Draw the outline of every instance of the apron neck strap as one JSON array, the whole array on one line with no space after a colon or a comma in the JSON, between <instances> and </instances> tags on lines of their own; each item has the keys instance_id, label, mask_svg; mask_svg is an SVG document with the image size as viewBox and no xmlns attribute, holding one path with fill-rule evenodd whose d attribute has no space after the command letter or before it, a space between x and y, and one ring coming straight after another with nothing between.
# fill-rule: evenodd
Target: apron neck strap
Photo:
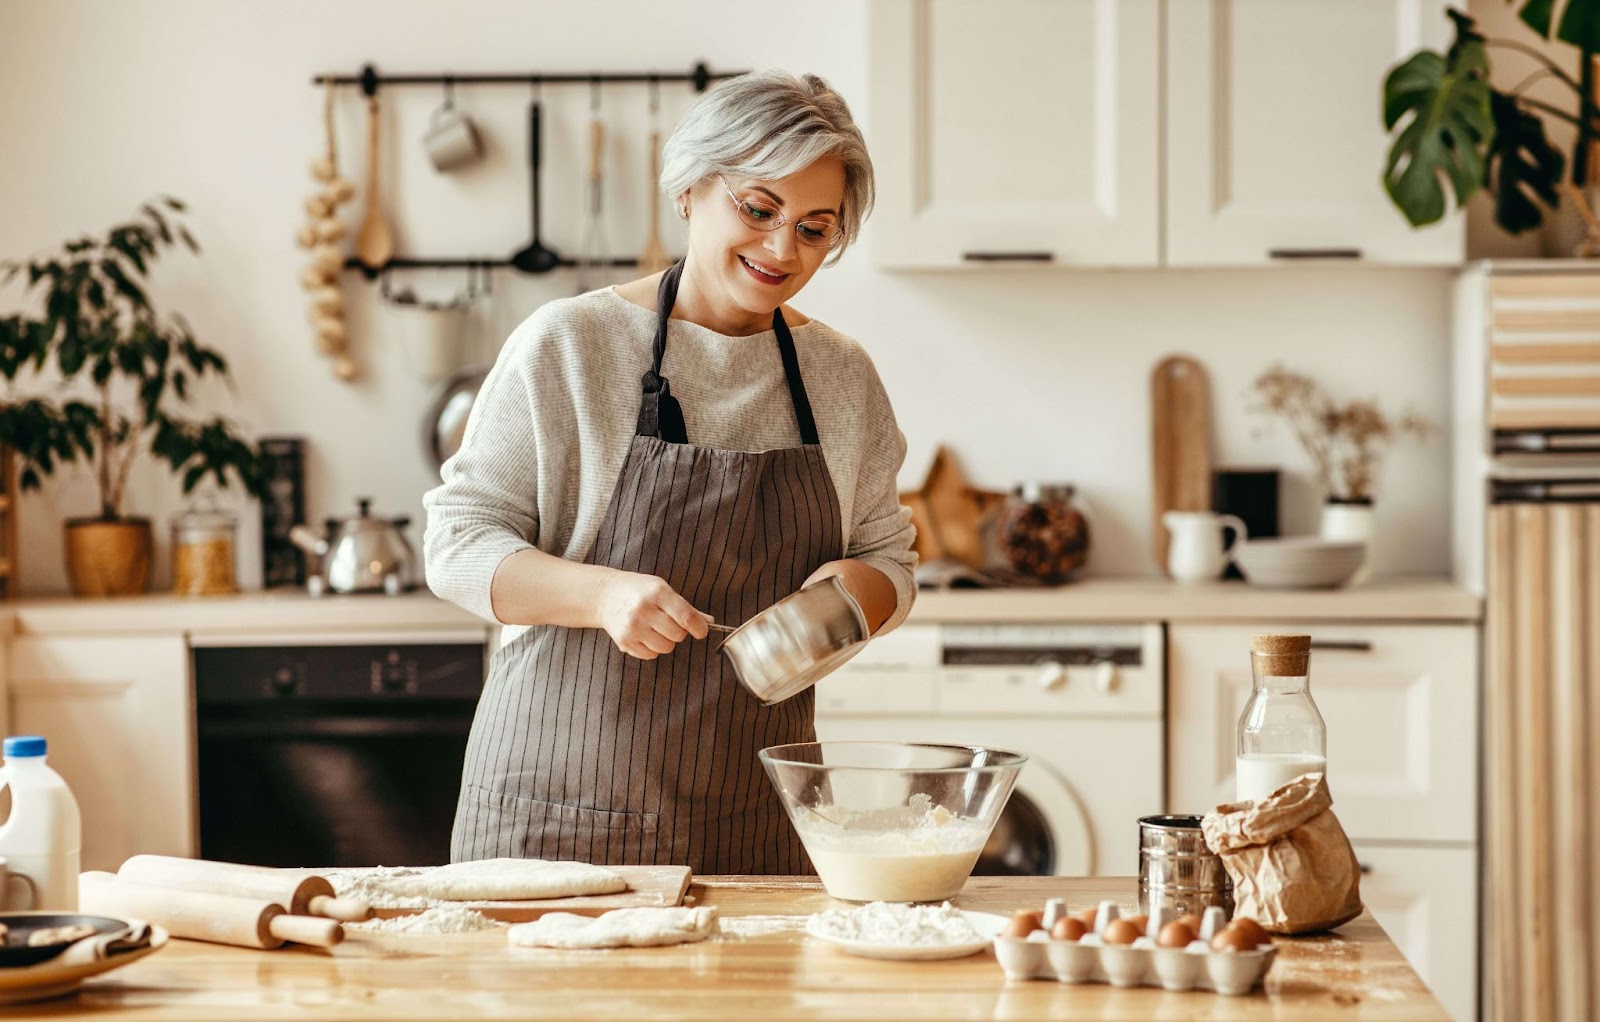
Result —
<instances>
[{"instance_id":1,"label":"apron neck strap","mask_svg":"<svg viewBox=\"0 0 1600 1022\"><path fill-rule=\"evenodd\" d=\"M666 347L671 313L675 303L684 263L681 259L663 273L658 289L656 334L654 338L651 365L642 376L642 395L636 430L637 435L654 437L670 443L688 444L686 426L680 403L671 395L669 380L661 373ZM774 309L772 323L776 336L797 425L803 445L815 445L820 442L813 413L800 371L795 344L780 309Z\"/></svg>"}]
</instances>

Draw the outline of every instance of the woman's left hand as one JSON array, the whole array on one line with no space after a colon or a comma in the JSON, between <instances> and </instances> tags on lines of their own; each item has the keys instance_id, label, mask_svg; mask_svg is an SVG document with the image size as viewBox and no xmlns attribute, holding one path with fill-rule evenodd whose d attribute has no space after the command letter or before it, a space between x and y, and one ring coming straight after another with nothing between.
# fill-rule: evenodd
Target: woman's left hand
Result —
<instances>
[{"instance_id":1,"label":"woman's left hand","mask_svg":"<svg viewBox=\"0 0 1600 1022\"><path fill-rule=\"evenodd\" d=\"M852 559L841 559L825 563L809 576L802 587L809 586L830 576L838 576L846 589L861 607L869 625L869 632L875 633L894 613L897 603L897 596L893 583L884 573L860 561Z\"/></svg>"}]
</instances>

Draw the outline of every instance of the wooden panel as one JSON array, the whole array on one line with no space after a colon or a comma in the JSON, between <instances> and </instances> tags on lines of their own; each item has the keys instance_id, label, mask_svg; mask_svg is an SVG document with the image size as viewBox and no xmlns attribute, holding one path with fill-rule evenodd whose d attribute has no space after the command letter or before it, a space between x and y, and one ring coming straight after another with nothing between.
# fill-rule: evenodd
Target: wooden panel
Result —
<instances>
[{"instance_id":1,"label":"wooden panel","mask_svg":"<svg viewBox=\"0 0 1600 1022\"><path fill-rule=\"evenodd\" d=\"M1514 512L1510 506L1499 506L1490 510L1485 652L1487 660L1485 675L1486 809L1487 908L1484 941L1487 953L1489 1003L1487 1017L1498 1022L1511 1022L1518 1017L1521 985L1518 882L1520 868L1517 857L1515 758L1517 727L1515 613L1513 581L1516 573Z\"/></svg>"},{"instance_id":2,"label":"wooden panel","mask_svg":"<svg viewBox=\"0 0 1600 1022\"><path fill-rule=\"evenodd\" d=\"M1585 652L1584 633L1590 630L1593 612L1586 604L1586 584L1580 573L1586 559L1583 506L1570 504L1547 506L1551 522L1551 690L1553 778L1585 778L1588 764L1587 708L1582 683ZM1558 991L1564 1019L1584 1019L1589 1001L1590 921L1588 859L1590 797L1585 785L1562 782L1554 792L1551 825L1555 856L1553 918Z\"/></svg>"},{"instance_id":3,"label":"wooden panel","mask_svg":"<svg viewBox=\"0 0 1600 1022\"><path fill-rule=\"evenodd\" d=\"M1600 377L1584 376L1544 377L1499 376L1492 381L1492 391L1497 396L1522 397L1551 396L1556 397L1589 397L1600 396Z\"/></svg>"},{"instance_id":4,"label":"wooden panel","mask_svg":"<svg viewBox=\"0 0 1600 1022\"><path fill-rule=\"evenodd\" d=\"M1600 428L1600 407L1514 407L1492 406L1489 415L1491 428L1518 429Z\"/></svg>"},{"instance_id":5,"label":"wooden panel","mask_svg":"<svg viewBox=\"0 0 1600 1022\"><path fill-rule=\"evenodd\" d=\"M1600 333L1600 308L1542 308L1510 309L1496 306L1491 313L1491 330L1496 333L1532 333Z\"/></svg>"},{"instance_id":6,"label":"wooden panel","mask_svg":"<svg viewBox=\"0 0 1600 1022\"><path fill-rule=\"evenodd\" d=\"M1536 364L1543 363L1580 364L1588 362L1600 362L1600 343L1496 343L1491 346L1491 360L1496 363L1515 364Z\"/></svg>"},{"instance_id":7,"label":"wooden panel","mask_svg":"<svg viewBox=\"0 0 1600 1022\"><path fill-rule=\"evenodd\" d=\"M1491 294L1494 299L1553 298L1588 299L1600 299L1600 274L1589 272L1543 274L1493 274L1490 282Z\"/></svg>"},{"instance_id":8,"label":"wooden panel","mask_svg":"<svg viewBox=\"0 0 1600 1022\"><path fill-rule=\"evenodd\" d=\"M1513 585L1518 733L1516 803L1518 854L1518 935L1521 946L1521 1000L1517 1018L1553 1020L1555 1007L1554 888L1552 870L1554 863L1550 840L1552 775L1548 752L1550 740L1549 534L1547 509L1541 506L1519 505L1513 507L1516 552Z\"/></svg>"},{"instance_id":9,"label":"wooden panel","mask_svg":"<svg viewBox=\"0 0 1600 1022\"><path fill-rule=\"evenodd\" d=\"M1596 795L1600 790L1600 750L1594 746L1600 739L1600 629L1592 626L1579 629L1579 637L1584 649L1583 675L1587 720L1588 783L1573 786L1590 794L1590 811L1586 818L1589 826L1587 851L1588 861L1584 867L1589 883L1589 977L1589 1000L1587 1018L1600 1018L1600 938L1592 928L1600 922L1600 833L1595 832L1600 825L1594 812ZM1600 505L1586 505L1583 510L1585 542L1585 559L1579 574L1590 623L1600 611Z\"/></svg>"}]
</instances>

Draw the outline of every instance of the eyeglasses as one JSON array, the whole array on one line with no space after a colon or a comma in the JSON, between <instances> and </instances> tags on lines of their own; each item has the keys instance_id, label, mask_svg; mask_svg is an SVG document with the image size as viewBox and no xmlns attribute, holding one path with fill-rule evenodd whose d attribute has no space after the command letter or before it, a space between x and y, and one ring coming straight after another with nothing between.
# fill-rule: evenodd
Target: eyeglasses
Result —
<instances>
[{"instance_id":1,"label":"eyeglasses","mask_svg":"<svg viewBox=\"0 0 1600 1022\"><path fill-rule=\"evenodd\" d=\"M838 244L843 235L842 227L832 221L816 220L792 220L781 215L780 211L771 204L755 198L740 198L732 189L722 175L717 174L727 191L741 220L751 228L765 232L773 231L787 224L794 224L798 242L809 247L828 249Z\"/></svg>"}]
</instances>

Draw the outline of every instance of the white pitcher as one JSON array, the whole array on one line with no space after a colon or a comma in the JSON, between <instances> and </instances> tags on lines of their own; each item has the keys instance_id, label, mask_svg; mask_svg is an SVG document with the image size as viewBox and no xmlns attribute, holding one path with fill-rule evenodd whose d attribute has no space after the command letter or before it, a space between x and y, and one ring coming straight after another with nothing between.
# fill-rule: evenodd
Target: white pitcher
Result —
<instances>
[{"instance_id":1,"label":"white pitcher","mask_svg":"<svg viewBox=\"0 0 1600 1022\"><path fill-rule=\"evenodd\" d=\"M1226 568L1235 545L1248 537L1243 520L1231 514L1220 515L1210 511L1166 511L1161 520L1170 533L1167 571L1173 579L1182 582L1201 582L1217 579ZM1223 529L1234 529L1232 541L1224 542Z\"/></svg>"}]
</instances>

